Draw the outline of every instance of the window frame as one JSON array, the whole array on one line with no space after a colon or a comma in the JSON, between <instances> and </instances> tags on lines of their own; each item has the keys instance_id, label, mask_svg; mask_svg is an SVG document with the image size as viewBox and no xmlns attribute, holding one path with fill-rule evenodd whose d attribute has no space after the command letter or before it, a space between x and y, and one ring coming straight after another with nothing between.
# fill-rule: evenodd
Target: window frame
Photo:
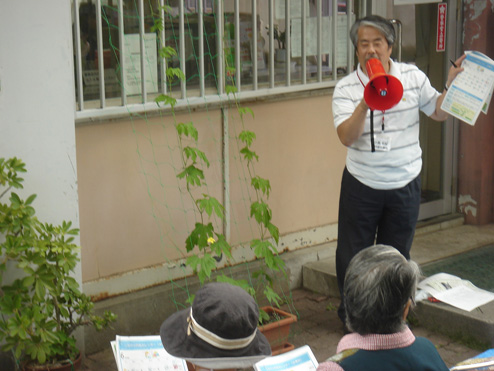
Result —
<instances>
[{"instance_id":1,"label":"window frame","mask_svg":"<svg viewBox=\"0 0 494 371\"><path fill-rule=\"evenodd\" d=\"M243 89L240 61L240 11L239 0L230 0L234 2L235 46L235 79L237 91L236 98L240 101L259 99L267 99L293 93L302 93L316 90L332 88L343 75L338 75L337 68L332 68L329 78L323 78L322 65L322 0L277 0L285 2L285 25L287 19L291 19L290 11L292 3L299 1L304 4L310 1L316 6L317 30L317 67L315 79L307 80L307 63L306 44L307 20L306 7L301 5L301 84L293 84L290 71L290 63L285 63L284 82L275 81L275 41L274 37L275 17L275 0L268 0L269 23L267 64L268 76L267 86L260 86L257 65L257 57L252 58L252 77L251 90ZM74 33L76 122L119 117L134 113L172 110L171 107L159 106L149 96L144 72L144 0L137 0L139 15L139 26L141 77L141 93L132 97L126 95L125 86L121 86L121 96L117 98L106 98L104 58L98 58L99 99L94 101L84 101L79 12L80 0L73 0ZM209 94L204 84L204 44L203 25L204 19L203 1L197 0L199 57L199 95L187 95L186 81L180 81L180 91L174 96L177 100L175 110L187 107L201 107L207 105L220 105L229 98L225 90L225 48L220 48L216 65L217 89L213 94ZM185 50L184 23L186 11L183 1L179 1L179 51L180 68L187 75L185 67ZM214 0L213 6L216 14L217 45L223 45L224 31L224 0ZM102 0L95 0L96 11L97 55L103 55ZM331 46L331 66L337 66L338 44L338 22L332 22ZM353 46L348 38L345 51L347 64L345 76L354 69L354 51ZM354 0L346 0L346 38L355 16ZM251 0L253 40L257 40L258 5L256 0ZM167 85L164 80L166 60L158 64L161 78L161 88L157 94L167 94ZM120 56L125 54L125 27L118 27ZM118 25L124 25L123 0L117 0L118 14ZM291 55L292 35L288 32L285 41L287 55ZM120 81L124 81L125 61L120 57ZM165 0L158 0L162 19L166 22L164 10ZM339 1L333 0L332 14L338 14ZM166 36L163 29L159 38L161 45ZM115 104L116 99L120 104Z\"/></svg>"}]
</instances>

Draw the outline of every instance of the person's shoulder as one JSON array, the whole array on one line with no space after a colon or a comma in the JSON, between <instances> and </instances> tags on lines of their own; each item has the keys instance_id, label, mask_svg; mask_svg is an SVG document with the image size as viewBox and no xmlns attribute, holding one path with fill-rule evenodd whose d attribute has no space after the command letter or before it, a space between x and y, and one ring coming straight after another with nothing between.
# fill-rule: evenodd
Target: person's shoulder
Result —
<instances>
[{"instance_id":1,"label":"person's shoulder","mask_svg":"<svg viewBox=\"0 0 494 371\"><path fill-rule=\"evenodd\" d=\"M415 64L400 62L394 62L397 67L402 75L415 76L426 76L424 72L418 68Z\"/></svg>"},{"instance_id":2,"label":"person's shoulder","mask_svg":"<svg viewBox=\"0 0 494 371\"><path fill-rule=\"evenodd\" d=\"M324 362L319 364L318 368L317 366L317 371L344 371L344 369L336 363L328 361L326 361Z\"/></svg>"},{"instance_id":3,"label":"person's shoulder","mask_svg":"<svg viewBox=\"0 0 494 371\"><path fill-rule=\"evenodd\" d=\"M341 95L346 96L355 94L356 90L361 84L354 70L353 72L340 79L335 86L334 95L338 97Z\"/></svg>"},{"instance_id":4,"label":"person's shoulder","mask_svg":"<svg viewBox=\"0 0 494 371\"><path fill-rule=\"evenodd\" d=\"M355 71L354 71L349 74L345 76L339 80L338 81L336 85L336 88L350 87L354 85L355 84L360 83L357 76Z\"/></svg>"}]
</instances>

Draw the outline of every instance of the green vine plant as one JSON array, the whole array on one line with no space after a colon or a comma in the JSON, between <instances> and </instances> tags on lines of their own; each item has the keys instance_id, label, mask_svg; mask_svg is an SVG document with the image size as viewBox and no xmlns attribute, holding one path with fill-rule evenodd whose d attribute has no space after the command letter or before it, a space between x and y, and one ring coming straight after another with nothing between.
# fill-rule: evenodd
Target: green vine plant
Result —
<instances>
[{"instance_id":1,"label":"green vine plant","mask_svg":"<svg viewBox=\"0 0 494 371\"><path fill-rule=\"evenodd\" d=\"M253 143L256 138L255 133L245 129L244 115L249 114L254 118L254 114L251 108L240 105L234 80L235 72L234 68L228 67L229 82L226 86L225 90L228 95L233 97L233 101L239 114L243 130L239 133L238 140L243 144L240 152L246 165L251 183L255 195L250 206L250 217L256 221L259 231L259 238L255 238L250 241L250 247L254 252L257 259L261 259L265 262L265 266L261 265L252 275L257 282L257 286L262 288L264 295L271 305L279 307L281 303L281 299L274 289L274 272L280 272L286 277L286 271L284 262L279 255L276 247L279 243L279 230L277 226L272 223L272 211L268 204L271 187L269 180L256 174L255 169L255 163L259 161L259 157L252 147ZM261 309L260 318L261 323L265 321L269 320L269 315Z\"/></svg>"},{"instance_id":2,"label":"green vine plant","mask_svg":"<svg viewBox=\"0 0 494 371\"><path fill-rule=\"evenodd\" d=\"M212 273L217 269L217 265L223 256L228 260L233 259L231 253L232 249L224 234L217 231L214 226L213 221L217 217L221 222L225 219L224 206L215 197L203 192L200 197L196 196L198 190L204 189L207 185L203 168L209 168L210 163L205 153L198 148L199 134L193 122L176 122L175 126L178 139L182 166L181 171L177 174L177 178L185 182L185 189L197 211L198 219L193 229L185 240L186 253L193 253L186 258L186 265L192 268L193 272L197 275L201 285L212 279ZM184 80L185 76L180 68L166 67L166 79L169 93L172 89L172 83L174 79ZM160 94L154 101L160 106L170 106L172 114L175 118L175 106L177 102L175 98L168 94ZM216 277L217 281L230 283L242 287L251 294L255 293L246 280L236 280L223 274ZM165 46L158 51L163 63L177 55L176 50L169 46ZM163 21L158 16L152 28L153 32L163 30ZM187 302L192 302L195 296L191 295ZM161 8L166 12L170 11L168 6ZM158 32L158 38L160 38L161 32ZM161 45L165 45L163 39Z\"/></svg>"},{"instance_id":3,"label":"green vine plant","mask_svg":"<svg viewBox=\"0 0 494 371\"><path fill-rule=\"evenodd\" d=\"M195 197L199 189L204 189L207 184L203 169L209 167L210 163L205 153L198 149L198 132L192 122L175 124L181 153L182 169L176 176L184 182L187 193L195 206L199 216L194 228L186 239L185 244L187 253L193 253L186 258L186 265L191 267L198 277L201 285L212 279L212 272L217 269L217 265L223 255L229 260L232 259L232 248L223 233L216 231L212 221L216 217L222 222L225 218L224 207L217 199L206 193L201 193L201 197ZM252 147L256 134L245 129L244 114L250 114L254 117L253 111L249 108L240 106L236 95L237 91L232 79L236 70L227 66L226 74L232 83L226 85L225 90L228 96L232 95L241 120L243 129L237 139L243 144L240 153L247 167L251 185L255 193L250 206L250 218L256 221L259 231L259 236L251 240L249 245L257 259L265 262L252 274L256 287L261 289L263 294L270 304L280 307L281 299L274 289L273 272L280 272L286 277L285 264L279 256L275 244L279 244L279 230L272 222L272 212L267 202L271 189L270 181L255 174L255 163L260 159ZM237 280L222 274L216 277L217 281L230 283L242 287L255 298L257 290L245 280ZM170 106L174 118L176 101L171 95L161 94L154 100L158 105ZM171 93L171 82L176 78L185 79L183 72L178 68L166 67L167 82ZM176 55L176 50L169 46L164 46L159 53L163 62ZM153 27L153 31L163 31L163 21L158 16ZM261 323L269 319L269 315L261 309L260 318ZM169 11L168 7L164 7L165 12ZM188 301L193 301L193 295ZM162 34L158 32L158 38Z\"/></svg>"}]
</instances>

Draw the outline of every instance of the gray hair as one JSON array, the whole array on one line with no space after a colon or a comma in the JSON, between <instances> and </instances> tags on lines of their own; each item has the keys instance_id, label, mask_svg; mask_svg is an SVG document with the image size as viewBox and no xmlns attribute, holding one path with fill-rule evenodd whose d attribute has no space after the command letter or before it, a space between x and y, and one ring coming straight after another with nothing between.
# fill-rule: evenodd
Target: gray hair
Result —
<instances>
[{"instance_id":1,"label":"gray hair","mask_svg":"<svg viewBox=\"0 0 494 371\"><path fill-rule=\"evenodd\" d=\"M418 281L421 275L419 266L413 261L409 261L396 249L390 246L382 245L376 245L364 249L354 256L349 265L345 276L344 291L345 308L348 328L362 335L369 334L389 334L398 332L404 329L405 325L403 314L409 299L413 301Z\"/></svg>"},{"instance_id":2,"label":"gray hair","mask_svg":"<svg viewBox=\"0 0 494 371\"><path fill-rule=\"evenodd\" d=\"M368 26L375 28L383 34L387 41L389 47L393 47L396 37L395 30L391 22L384 18L380 16L376 15L371 15L358 20L352 25L350 32L350 37L353 44L355 48L357 48L358 38L358 31L360 27Z\"/></svg>"}]
</instances>

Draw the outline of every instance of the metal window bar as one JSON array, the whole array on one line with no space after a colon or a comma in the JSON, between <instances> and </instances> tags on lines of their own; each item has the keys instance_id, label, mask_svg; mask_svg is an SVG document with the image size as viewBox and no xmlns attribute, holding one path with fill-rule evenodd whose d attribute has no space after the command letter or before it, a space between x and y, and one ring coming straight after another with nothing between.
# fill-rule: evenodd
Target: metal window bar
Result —
<instances>
[{"instance_id":1,"label":"metal window bar","mask_svg":"<svg viewBox=\"0 0 494 371\"><path fill-rule=\"evenodd\" d=\"M402 24L400 20L396 19L391 19L390 22L395 25L396 25L397 31L398 50L398 54L397 58L398 62L401 62L402 58Z\"/></svg>"},{"instance_id":2,"label":"metal window bar","mask_svg":"<svg viewBox=\"0 0 494 371\"><path fill-rule=\"evenodd\" d=\"M103 49L102 26L101 1L102 0L96 0L96 15L97 41L98 63L99 86L100 92L100 107L105 109L106 105L105 82L104 73L104 54Z\"/></svg>"},{"instance_id":3,"label":"metal window bar","mask_svg":"<svg viewBox=\"0 0 494 371\"><path fill-rule=\"evenodd\" d=\"M179 42L180 64L180 68L184 75L186 76L185 51L185 28L184 1L179 1ZM181 91L181 98L184 99L186 98L186 78L180 81Z\"/></svg>"},{"instance_id":4,"label":"metal window bar","mask_svg":"<svg viewBox=\"0 0 494 371\"><path fill-rule=\"evenodd\" d=\"M338 10L337 5L337 0L333 0L332 5L332 60L332 70L333 80L337 80L337 55L338 51L337 44L337 16Z\"/></svg>"},{"instance_id":5,"label":"metal window bar","mask_svg":"<svg viewBox=\"0 0 494 371\"><path fill-rule=\"evenodd\" d=\"M216 13L217 41L217 64L216 68L217 74L217 90L220 95L224 93L224 63L225 57L223 45L224 35L224 23L223 21L224 17L224 13L222 3L223 0L216 0L214 1Z\"/></svg>"},{"instance_id":6,"label":"metal window bar","mask_svg":"<svg viewBox=\"0 0 494 371\"><path fill-rule=\"evenodd\" d=\"M317 81L320 82L322 81L322 0L317 0L316 8L317 10Z\"/></svg>"},{"instance_id":7,"label":"metal window bar","mask_svg":"<svg viewBox=\"0 0 494 371\"><path fill-rule=\"evenodd\" d=\"M258 60L257 62L258 54L258 42L257 19L257 0L252 0L252 54L251 52L252 58L252 65L253 71L252 69L253 83L253 90L258 90Z\"/></svg>"},{"instance_id":8,"label":"metal window bar","mask_svg":"<svg viewBox=\"0 0 494 371\"><path fill-rule=\"evenodd\" d=\"M291 20L290 7L291 5L290 0L285 0L285 39L286 59L285 64L286 62L286 86L291 86Z\"/></svg>"},{"instance_id":9,"label":"metal window bar","mask_svg":"<svg viewBox=\"0 0 494 371\"><path fill-rule=\"evenodd\" d=\"M306 0L301 0L301 4L302 30L301 34L302 34L301 40L302 42L301 50L302 68L302 83L304 86L307 82L307 52L306 47L307 29L306 20L307 22L306 5Z\"/></svg>"},{"instance_id":10,"label":"metal window bar","mask_svg":"<svg viewBox=\"0 0 494 371\"><path fill-rule=\"evenodd\" d=\"M144 105L147 101L147 93L145 67L145 49L146 49L144 36L145 34L144 22L145 18L143 0L138 0L139 16L139 36L140 54L141 80L141 84L142 102Z\"/></svg>"},{"instance_id":11,"label":"metal window bar","mask_svg":"<svg viewBox=\"0 0 494 371\"><path fill-rule=\"evenodd\" d=\"M159 43L160 48L166 47L165 16L164 4L164 0L160 0L160 12L159 12L162 24L162 29L160 32L160 45ZM167 62L168 62L166 58L162 58L160 65L160 70L161 94L167 94L167 78L166 74ZM121 3L123 0L118 1Z\"/></svg>"},{"instance_id":12,"label":"metal window bar","mask_svg":"<svg viewBox=\"0 0 494 371\"><path fill-rule=\"evenodd\" d=\"M76 79L77 97L77 101L80 111L84 110L83 82L82 77L82 56L81 49L80 30L79 7L79 0L74 0L74 23L75 27L74 30L75 34L74 37L74 41L76 56Z\"/></svg>"},{"instance_id":13,"label":"metal window bar","mask_svg":"<svg viewBox=\"0 0 494 371\"><path fill-rule=\"evenodd\" d=\"M353 59L354 55L353 44L349 38L350 30L352 26L353 17L354 11L353 1L347 1L347 35L348 39L347 56L347 73L349 73L353 71L353 65L354 67Z\"/></svg>"},{"instance_id":14,"label":"metal window bar","mask_svg":"<svg viewBox=\"0 0 494 371\"><path fill-rule=\"evenodd\" d=\"M269 87L274 88L275 75L274 66L274 9L273 0L269 0L268 7L269 5L269 56L268 54L269 60L268 64L269 72Z\"/></svg>"},{"instance_id":15,"label":"metal window bar","mask_svg":"<svg viewBox=\"0 0 494 371\"><path fill-rule=\"evenodd\" d=\"M234 25L235 35L234 39L235 45L235 69L236 83L237 91L240 92L241 90L241 72L240 49L240 27L239 4L239 0L235 0L234 5Z\"/></svg>"},{"instance_id":16,"label":"metal window bar","mask_svg":"<svg viewBox=\"0 0 494 371\"><path fill-rule=\"evenodd\" d=\"M204 17L203 0L198 0L198 31L199 53L199 76L200 96L203 97L205 96L205 80L204 57Z\"/></svg>"},{"instance_id":17,"label":"metal window bar","mask_svg":"<svg viewBox=\"0 0 494 371\"><path fill-rule=\"evenodd\" d=\"M125 38L124 23L124 19L123 0L118 0L118 22L119 46L120 56L119 60L120 66L121 95L121 101L124 107L127 103L127 98L125 86L125 72L126 68L125 57Z\"/></svg>"}]
</instances>

